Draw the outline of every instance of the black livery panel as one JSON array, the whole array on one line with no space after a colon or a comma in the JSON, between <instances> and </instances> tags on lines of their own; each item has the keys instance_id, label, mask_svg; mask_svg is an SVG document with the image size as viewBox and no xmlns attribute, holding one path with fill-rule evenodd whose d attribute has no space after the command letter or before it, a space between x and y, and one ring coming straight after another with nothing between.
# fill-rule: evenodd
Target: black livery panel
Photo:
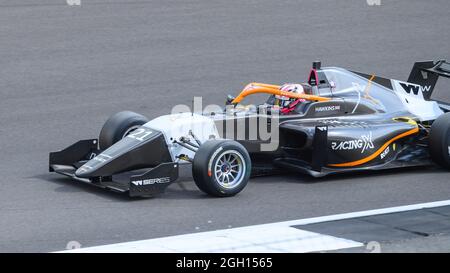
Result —
<instances>
[{"instance_id":1,"label":"black livery panel","mask_svg":"<svg viewBox=\"0 0 450 273\"><path fill-rule=\"evenodd\" d=\"M76 172L76 176L84 178L105 176L130 170L143 168L154 167L162 163L172 161L170 154L163 135L161 132L150 128L140 127L140 134L132 133L101 153L97 155L82 166Z\"/></svg>"},{"instance_id":2,"label":"black livery panel","mask_svg":"<svg viewBox=\"0 0 450 273\"><path fill-rule=\"evenodd\" d=\"M327 126L327 135L326 144L321 144L327 146L326 153L326 165L330 167L357 167L367 164L379 164L388 160L397 152L400 151L399 147L396 142L404 137L412 135L418 132L417 124L413 120L406 118L397 118L399 119L377 120L351 120L347 119L343 120L338 119L304 120L292 121L279 125L284 135L293 135L283 145L287 145L289 156L295 156L295 152L292 152L293 148L297 148L298 156L306 154L308 150L312 151L316 128L322 126ZM298 139L299 146L292 142Z\"/></svg>"}]
</instances>

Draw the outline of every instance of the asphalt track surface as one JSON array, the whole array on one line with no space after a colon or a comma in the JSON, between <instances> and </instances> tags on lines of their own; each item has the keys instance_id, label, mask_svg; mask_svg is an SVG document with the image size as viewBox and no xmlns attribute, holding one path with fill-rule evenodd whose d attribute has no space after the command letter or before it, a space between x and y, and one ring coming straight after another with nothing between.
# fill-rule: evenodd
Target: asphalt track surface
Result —
<instances>
[{"instance_id":1,"label":"asphalt track surface","mask_svg":"<svg viewBox=\"0 0 450 273\"><path fill-rule=\"evenodd\" d=\"M381 6L368 6L365 0L336 1L206 1L82 0L81 7L69 7L61 0L0 1L0 252L48 251L63 250L69 241L77 241L84 246L90 246L233 227L448 199L450 195L449 173L437 167L334 176L322 179L314 179L304 175L275 176L253 179L242 193L232 198L221 199L209 197L197 190L186 169L180 183L170 186L166 194L157 198L130 200L123 196L78 184L48 172L48 152L63 148L79 139L96 137L103 123L111 113L127 109L142 113L150 118L169 113L174 104L190 104L192 96L203 96L204 104L215 103L222 104L228 93L235 94L247 83L253 81L275 83L304 81L313 60L320 59L324 65L340 66L399 79L406 79L414 61L432 59L450 59L450 37L449 32L450 4L449 0L417 1L397 1L381 0ZM448 88L438 96L449 99Z\"/></svg>"}]
</instances>

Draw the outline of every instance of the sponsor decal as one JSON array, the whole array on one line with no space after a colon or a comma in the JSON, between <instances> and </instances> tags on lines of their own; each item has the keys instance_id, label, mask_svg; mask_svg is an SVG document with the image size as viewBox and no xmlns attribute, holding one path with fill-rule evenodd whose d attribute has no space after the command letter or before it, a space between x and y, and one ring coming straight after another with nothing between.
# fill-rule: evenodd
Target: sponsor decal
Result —
<instances>
[{"instance_id":1,"label":"sponsor decal","mask_svg":"<svg viewBox=\"0 0 450 273\"><path fill-rule=\"evenodd\" d=\"M363 121L352 121L334 120L321 120L320 123L325 124L339 125L348 126L362 126L367 125L367 123Z\"/></svg>"},{"instance_id":2,"label":"sponsor decal","mask_svg":"<svg viewBox=\"0 0 450 273\"><path fill-rule=\"evenodd\" d=\"M420 90L420 85L411 84L407 83L399 82L400 86L407 92L405 93L411 94L418 95L418 94Z\"/></svg>"},{"instance_id":3,"label":"sponsor decal","mask_svg":"<svg viewBox=\"0 0 450 273\"><path fill-rule=\"evenodd\" d=\"M390 147L388 146L380 155L381 159L385 158L389 153L390 151Z\"/></svg>"},{"instance_id":4,"label":"sponsor decal","mask_svg":"<svg viewBox=\"0 0 450 273\"><path fill-rule=\"evenodd\" d=\"M106 162L106 160L107 159L101 158L97 156L98 157L95 157L92 159L100 162Z\"/></svg>"},{"instance_id":5,"label":"sponsor decal","mask_svg":"<svg viewBox=\"0 0 450 273\"><path fill-rule=\"evenodd\" d=\"M427 86L421 86L422 93L423 92L430 92L431 88L431 86L429 85Z\"/></svg>"},{"instance_id":6,"label":"sponsor decal","mask_svg":"<svg viewBox=\"0 0 450 273\"><path fill-rule=\"evenodd\" d=\"M111 158L112 158L111 156L104 154L100 154L98 155L92 159L100 162L105 162Z\"/></svg>"},{"instance_id":7,"label":"sponsor decal","mask_svg":"<svg viewBox=\"0 0 450 273\"><path fill-rule=\"evenodd\" d=\"M318 122L325 124L339 125L346 126L362 126L367 125L367 123L363 121L349 121L330 119L323 119L325 120L321 120Z\"/></svg>"},{"instance_id":8,"label":"sponsor decal","mask_svg":"<svg viewBox=\"0 0 450 273\"><path fill-rule=\"evenodd\" d=\"M333 105L329 106L325 106L317 107L315 108L315 112L320 112L335 111L339 111L341 107L340 105Z\"/></svg>"},{"instance_id":9,"label":"sponsor decal","mask_svg":"<svg viewBox=\"0 0 450 273\"><path fill-rule=\"evenodd\" d=\"M340 142L334 142L334 140L331 144L331 148L334 150L361 150L361 153L363 153L367 150L375 148L372 139L372 132L370 131L368 135L363 135L358 139L349 140Z\"/></svg>"},{"instance_id":10,"label":"sponsor decal","mask_svg":"<svg viewBox=\"0 0 450 273\"><path fill-rule=\"evenodd\" d=\"M170 183L170 177L164 177L160 178L156 178L140 180L130 181L136 186L143 186L148 185L159 184Z\"/></svg>"},{"instance_id":11,"label":"sponsor decal","mask_svg":"<svg viewBox=\"0 0 450 273\"><path fill-rule=\"evenodd\" d=\"M407 94L414 95L419 95L419 93L430 92L431 90L431 85L423 86L415 84L413 84L405 82L399 82L399 84Z\"/></svg>"}]
</instances>

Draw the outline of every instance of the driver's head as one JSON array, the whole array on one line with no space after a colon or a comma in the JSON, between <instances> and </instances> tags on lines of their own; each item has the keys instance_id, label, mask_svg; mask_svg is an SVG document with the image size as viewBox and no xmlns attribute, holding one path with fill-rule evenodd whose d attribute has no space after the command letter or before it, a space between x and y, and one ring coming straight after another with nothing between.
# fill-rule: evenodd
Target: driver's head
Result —
<instances>
[{"instance_id":1,"label":"driver's head","mask_svg":"<svg viewBox=\"0 0 450 273\"><path fill-rule=\"evenodd\" d=\"M289 83L282 85L280 88L281 91L298 93L299 94L305 94L305 90L302 84L298 84ZM274 97L279 100L279 104L281 108L289 107L290 104L295 101L304 101L304 99L299 99L291 98L284 96L277 95Z\"/></svg>"}]
</instances>

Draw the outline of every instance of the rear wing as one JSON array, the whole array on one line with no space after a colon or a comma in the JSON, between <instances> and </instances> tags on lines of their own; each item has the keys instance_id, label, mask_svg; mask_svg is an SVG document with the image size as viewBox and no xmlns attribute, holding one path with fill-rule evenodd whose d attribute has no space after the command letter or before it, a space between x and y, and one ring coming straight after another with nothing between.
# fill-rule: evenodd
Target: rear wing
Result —
<instances>
[{"instance_id":1,"label":"rear wing","mask_svg":"<svg viewBox=\"0 0 450 273\"><path fill-rule=\"evenodd\" d=\"M444 60L435 61L428 61L416 62L413 67L409 76L408 82L417 84L423 87L422 88L423 96L425 100L431 100L431 96L437 82L439 76L450 78L450 63ZM440 107L450 112L450 105L449 103L437 101Z\"/></svg>"}]
</instances>

